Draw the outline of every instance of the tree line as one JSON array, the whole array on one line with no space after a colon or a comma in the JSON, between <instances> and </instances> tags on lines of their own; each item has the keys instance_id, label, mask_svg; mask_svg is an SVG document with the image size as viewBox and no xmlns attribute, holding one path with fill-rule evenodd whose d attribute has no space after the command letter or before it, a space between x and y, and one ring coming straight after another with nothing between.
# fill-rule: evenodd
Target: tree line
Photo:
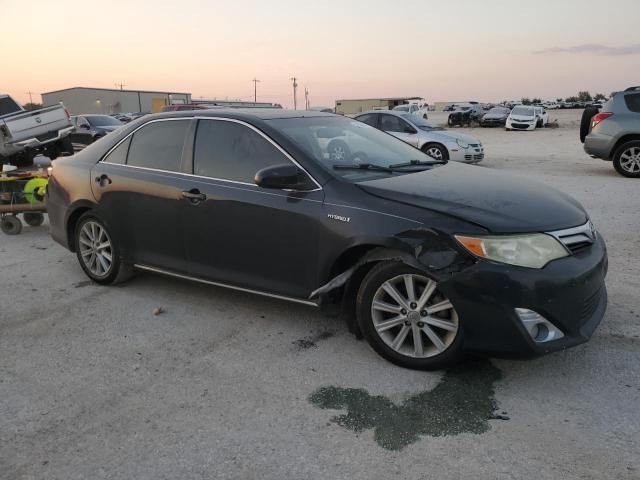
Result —
<instances>
[{"instance_id":1,"label":"tree line","mask_svg":"<svg viewBox=\"0 0 640 480\"><path fill-rule=\"evenodd\" d=\"M576 96L572 96L564 98L557 98L556 101L559 102L569 102L567 103L586 102L584 103L592 102L603 101L607 99L605 95L601 93L597 93L592 96L589 91L580 91ZM541 99L536 97L532 98L524 97L521 100L522 104L525 105L537 104L542 103Z\"/></svg>"}]
</instances>

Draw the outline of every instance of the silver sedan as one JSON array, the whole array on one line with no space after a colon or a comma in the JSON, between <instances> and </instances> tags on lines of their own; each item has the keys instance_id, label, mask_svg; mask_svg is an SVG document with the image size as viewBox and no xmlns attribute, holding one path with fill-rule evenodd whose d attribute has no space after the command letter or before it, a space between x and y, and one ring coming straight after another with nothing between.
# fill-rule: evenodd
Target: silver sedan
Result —
<instances>
[{"instance_id":1,"label":"silver sedan","mask_svg":"<svg viewBox=\"0 0 640 480\"><path fill-rule=\"evenodd\" d=\"M404 112L390 111L369 111L358 115L353 118L384 131L420 149L435 159L443 159L467 163L478 163L484 159L484 149L480 140L472 136L447 130L443 128L434 126L418 116Z\"/></svg>"}]
</instances>

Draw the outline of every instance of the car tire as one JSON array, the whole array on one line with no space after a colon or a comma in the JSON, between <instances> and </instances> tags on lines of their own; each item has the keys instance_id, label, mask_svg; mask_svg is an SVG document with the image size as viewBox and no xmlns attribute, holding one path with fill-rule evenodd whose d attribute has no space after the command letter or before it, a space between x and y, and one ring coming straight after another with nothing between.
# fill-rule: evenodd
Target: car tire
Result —
<instances>
[{"instance_id":1,"label":"car tire","mask_svg":"<svg viewBox=\"0 0 640 480\"><path fill-rule=\"evenodd\" d=\"M22 223L19 218L14 215L4 215L0 220L0 230L7 235L17 235L21 233L23 227Z\"/></svg>"},{"instance_id":2,"label":"car tire","mask_svg":"<svg viewBox=\"0 0 640 480\"><path fill-rule=\"evenodd\" d=\"M74 150L72 142L69 136L67 136L59 141L59 149L61 153L65 153L69 155L73 155L74 154Z\"/></svg>"},{"instance_id":3,"label":"car tire","mask_svg":"<svg viewBox=\"0 0 640 480\"><path fill-rule=\"evenodd\" d=\"M613 156L613 164L616 171L621 175L630 178L640 178L640 140L635 140L626 142L617 148Z\"/></svg>"},{"instance_id":4,"label":"car tire","mask_svg":"<svg viewBox=\"0 0 640 480\"><path fill-rule=\"evenodd\" d=\"M451 127L455 126L454 120L452 114L449 114L447 122L448 126Z\"/></svg>"},{"instance_id":5,"label":"car tire","mask_svg":"<svg viewBox=\"0 0 640 480\"><path fill-rule=\"evenodd\" d=\"M351 158L351 153L349 148L345 142L341 140L332 140L329 144L327 148L331 161L336 162L348 162Z\"/></svg>"},{"instance_id":6,"label":"car tire","mask_svg":"<svg viewBox=\"0 0 640 480\"><path fill-rule=\"evenodd\" d=\"M446 368L458 362L462 358L463 330L455 309L444 294L438 288L437 283L423 272L398 261L385 261L379 263L371 269L362 282L356 298L356 313L358 324L364 337L375 351L384 358L397 365L407 368L421 370L434 370ZM413 297L409 294L407 285L412 285L414 292ZM421 309L419 304L425 294L426 302ZM406 283L406 277L411 277L411 283ZM426 313L430 308L436 310L432 313Z\"/></svg>"},{"instance_id":7,"label":"car tire","mask_svg":"<svg viewBox=\"0 0 640 480\"><path fill-rule=\"evenodd\" d=\"M23 218L26 224L32 227L38 227L42 225L44 221L44 214L37 212L28 212L23 214Z\"/></svg>"},{"instance_id":8,"label":"car tire","mask_svg":"<svg viewBox=\"0 0 640 480\"><path fill-rule=\"evenodd\" d=\"M421 147L422 151L429 156L437 160L449 160L449 153L446 147L440 144L431 142L432 143L427 143Z\"/></svg>"},{"instance_id":9,"label":"car tire","mask_svg":"<svg viewBox=\"0 0 640 480\"><path fill-rule=\"evenodd\" d=\"M586 137L590 131L591 118L599 112L598 108L590 107L584 109L581 119L580 128L580 140L583 144Z\"/></svg>"},{"instance_id":10,"label":"car tire","mask_svg":"<svg viewBox=\"0 0 640 480\"><path fill-rule=\"evenodd\" d=\"M112 285L125 281L133 276L133 268L123 262L119 242L112 231L105 222L92 212L90 211L83 214L77 222L74 235L76 255L81 267L87 276L94 282L105 285Z\"/></svg>"}]
</instances>

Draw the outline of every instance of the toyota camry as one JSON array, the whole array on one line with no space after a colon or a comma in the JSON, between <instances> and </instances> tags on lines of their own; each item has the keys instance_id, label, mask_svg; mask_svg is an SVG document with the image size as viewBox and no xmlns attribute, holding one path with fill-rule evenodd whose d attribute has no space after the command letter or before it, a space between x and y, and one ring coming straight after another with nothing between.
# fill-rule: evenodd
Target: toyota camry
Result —
<instances>
[{"instance_id":1,"label":"toyota camry","mask_svg":"<svg viewBox=\"0 0 640 480\"><path fill-rule=\"evenodd\" d=\"M605 282L607 259L605 243L582 206L568 195L527 179L434 158L395 137L359 121L326 113L277 110L199 110L149 115L132 122L73 156L54 161L46 199L53 238L76 255L80 266L93 282L112 285L130 278L139 269L342 312L352 333L365 339L382 357L407 368L436 369L451 365L467 352L532 356L570 347L588 340L603 317L607 301ZM326 149L337 137L348 147L338 159Z\"/></svg>"}]
</instances>

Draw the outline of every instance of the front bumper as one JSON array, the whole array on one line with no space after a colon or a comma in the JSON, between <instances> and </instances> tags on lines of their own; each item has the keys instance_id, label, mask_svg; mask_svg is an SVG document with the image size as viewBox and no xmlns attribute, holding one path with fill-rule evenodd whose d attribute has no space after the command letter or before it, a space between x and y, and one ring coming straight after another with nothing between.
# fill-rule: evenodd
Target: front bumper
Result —
<instances>
[{"instance_id":1,"label":"front bumper","mask_svg":"<svg viewBox=\"0 0 640 480\"><path fill-rule=\"evenodd\" d=\"M451 145L447 145L449 152L449 160L464 163L478 163L484 159L484 148L481 144L476 146L469 146L468 148L464 149L459 146L456 143L455 146Z\"/></svg>"},{"instance_id":2,"label":"front bumper","mask_svg":"<svg viewBox=\"0 0 640 480\"><path fill-rule=\"evenodd\" d=\"M505 126L506 120L504 119L483 119L480 121L480 125L484 127L490 127Z\"/></svg>"},{"instance_id":3,"label":"front bumper","mask_svg":"<svg viewBox=\"0 0 640 480\"><path fill-rule=\"evenodd\" d=\"M511 121L507 121L505 124L505 128L515 130L529 130L527 131L535 130L536 126L536 122L535 121L531 122L523 122Z\"/></svg>"},{"instance_id":4,"label":"front bumper","mask_svg":"<svg viewBox=\"0 0 640 480\"><path fill-rule=\"evenodd\" d=\"M605 281L608 265L606 247L602 237L598 236L596 242L589 247L564 258L553 261L541 269L524 268L480 260L471 267L440 284L443 293L449 297L454 305L463 325L465 349L469 351L521 356L533 356L567 348L588 341L604 316L607 300ZM528 334L515 312L516 307L535 311L546 318L563 332L564 338L538 344Z\"/></svg>"}]
</instances>

